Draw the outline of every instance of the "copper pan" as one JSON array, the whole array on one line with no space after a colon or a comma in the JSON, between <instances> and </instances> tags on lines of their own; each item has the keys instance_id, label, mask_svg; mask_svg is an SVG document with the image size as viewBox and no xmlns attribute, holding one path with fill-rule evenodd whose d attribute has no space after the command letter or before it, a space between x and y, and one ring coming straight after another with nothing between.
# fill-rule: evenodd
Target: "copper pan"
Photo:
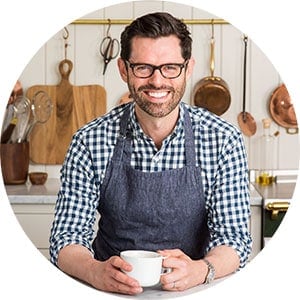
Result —
<instances>
[{"instance_id":1,"label":"copper pan","mask_svg":"<svg viewBox=\"0 0 300 300\"><path fill-rule=\"evenodd\" d=\"M231 101L231 97L228 85L222 78L214 76L215 63L214 60L214 37L212 32L211 42L210 71L211 72L210 76L204 78L199 81L196 85L193 92L193 99L196 106L205 108L210 111L217 115L221 115L227 111L230 105Z\"/></svg>"},{"instance_id":2,"label":"copper pan","mask_svg":"<svg viewBox=\"0 0 300 300\"><path fill-rule=\"evenodd\" d=\"M272 117L275 122L279 125L285 128L288 134L298 134L298 126L295 111L289 94L285 85L286 84L282 84L276 88L272 93L270 97L269 104L269 110Z\"/></svg>"},{"instance_id":3,"label":"copper pan","mask_svg":"<svg viewBox=\"0 0 300 300\"><path fill-rule=\"evenodd\" d=\"M121 97L118 102L118 106L119 105L131 102L133 100L130 94L130 92L125 92L127 93L124 93Z\"/></svg>"},{"instance_id":4,"label":"copper pan","mask_svg":"<svg viewBox=\"0 0 300 300\"><path fill-rule=\"evenodd\" d=\"M243 79L243 109L241 113L239 113L238 118L238 123L243 134L249 137L255 134L257 129L256 122L253 117L250 113L246 111L246 78L247 54L247 50L248 38L245 34L244 37L244 58Z\"/></svg>"}]
</instances>

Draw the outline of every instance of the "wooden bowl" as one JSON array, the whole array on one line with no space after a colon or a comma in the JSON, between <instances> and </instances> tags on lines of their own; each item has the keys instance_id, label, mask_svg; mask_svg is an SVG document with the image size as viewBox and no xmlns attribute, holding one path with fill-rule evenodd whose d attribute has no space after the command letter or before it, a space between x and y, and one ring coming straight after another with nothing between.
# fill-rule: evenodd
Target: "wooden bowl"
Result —
<instances>
[{"instance_id":1,"label":"wooden bowl","mask_svg":"<svg viewBox=\"0 0 300 300\"><path fill-rule=\"evenodd\" d=\"M29 176L30 182L34 185L42 185L46 182L48 175L46 172L31 172L30 174L29 172Z\"/></svg>"}]
</instances>

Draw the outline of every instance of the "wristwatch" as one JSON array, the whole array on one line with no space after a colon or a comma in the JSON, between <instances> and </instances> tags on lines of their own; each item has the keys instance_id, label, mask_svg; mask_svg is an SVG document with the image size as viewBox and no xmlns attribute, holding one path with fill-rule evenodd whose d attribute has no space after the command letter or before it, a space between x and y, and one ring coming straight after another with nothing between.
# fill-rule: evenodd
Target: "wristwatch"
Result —
<instances>
[{"instance_id":1,"label":"wristwatch","mask_svg":"<svg viewBox=\"0 0 300 300\"><path fill-rule=\"evenodd\" d=\"M215 274L215 269L214 267L207 259L203 258L203 260L206 264L208 268L208 271L205 279L204 284L208 284L214 280Z\"/></svg>"}]
</instances>

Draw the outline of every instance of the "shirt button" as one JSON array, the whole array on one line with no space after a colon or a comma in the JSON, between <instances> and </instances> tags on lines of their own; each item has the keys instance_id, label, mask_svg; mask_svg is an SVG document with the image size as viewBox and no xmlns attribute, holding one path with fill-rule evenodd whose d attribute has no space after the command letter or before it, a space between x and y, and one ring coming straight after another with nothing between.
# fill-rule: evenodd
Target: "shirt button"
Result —
<instances>
[{"instance_id":1,"label":"shirt button","mask_svg":"<svg viewBox=\"0 0 300 300\"><path fill-rule=\"evenodd\" d=\"M152 159L153 162L158 163L160 159L159 156L154 156Z\"/></svg>"}]
</instances>

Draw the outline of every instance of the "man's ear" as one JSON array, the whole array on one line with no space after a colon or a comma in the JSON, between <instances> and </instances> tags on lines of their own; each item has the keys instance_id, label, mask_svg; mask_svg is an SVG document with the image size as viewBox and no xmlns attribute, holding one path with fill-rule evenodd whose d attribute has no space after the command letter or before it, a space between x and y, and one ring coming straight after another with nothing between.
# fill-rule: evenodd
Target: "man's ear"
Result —
<instances>
[{"instance_id":1,"label":"man's ear","mask_svg":"<svg viewBox=\"0 0 300 300\"><path fill-rule=\"evenodd\" d=\"M192 56L189 60L189 61L186 72L186 77L188 80L191 76L192 75L195 63L195 60Z\"/></svg>"},{"instance_id":2,"label":"man's ear","mask_svg":"<svg viewBox=\"0 0 300 300\"><path fill-rule=\"evenodd\" d=\"M123 80L123 81L127 83L127 70L124 60L122 58L118 58L117 62L119 70L120 75Z\"/></svg>"}]
</instances>

